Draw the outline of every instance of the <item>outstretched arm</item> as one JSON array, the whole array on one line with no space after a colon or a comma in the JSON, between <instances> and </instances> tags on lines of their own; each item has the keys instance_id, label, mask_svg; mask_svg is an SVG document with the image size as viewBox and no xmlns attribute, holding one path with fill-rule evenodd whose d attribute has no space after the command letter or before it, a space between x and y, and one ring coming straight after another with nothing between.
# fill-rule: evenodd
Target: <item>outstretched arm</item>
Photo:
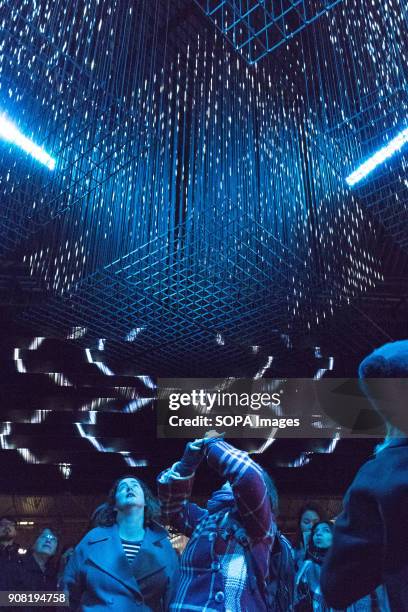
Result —
<instances>
[{"instance_id":1,"label":"outstretched arm","mask_svg":"<svg viewBox=\"0 0 408 612\"><path fill-rule=\"evenodd\" d=\"M162 519L165 523L170 525L178 531L190 537L201 518L206 514L206 510L189 501L194 481L195 472L203 458L202 445L202 439L197 441L188 443L185 450L182 458L170 468L164 471L159 475L157 480L158 488L158 495L161 507Z\"/></svg>"}]
</instances>

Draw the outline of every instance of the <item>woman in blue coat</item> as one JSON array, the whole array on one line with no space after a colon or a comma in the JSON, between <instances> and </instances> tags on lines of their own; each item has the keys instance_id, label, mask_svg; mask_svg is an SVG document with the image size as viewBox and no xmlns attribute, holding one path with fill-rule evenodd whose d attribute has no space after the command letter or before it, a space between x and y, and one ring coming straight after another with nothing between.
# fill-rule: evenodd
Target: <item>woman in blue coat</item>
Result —
<instances>
[{"instance_id":1,"label":"woman in blue coat","mask_svg":"<svg viewBox=\"0 0 408 612\"><path fill-rule=\"evenodd\" d=\"M110 492L107 503L98 513L96 520L98 526L86 534L75 550L64 572L63 585L69 597L70 609L85 612L101 612L111 608L119 612L163 612L168 609L178 576L178 558L170 543L167 532L156 520L159 513L158 504L145 484L132 476L126 476L117 481Z\"/></svg>"}]
</instances>

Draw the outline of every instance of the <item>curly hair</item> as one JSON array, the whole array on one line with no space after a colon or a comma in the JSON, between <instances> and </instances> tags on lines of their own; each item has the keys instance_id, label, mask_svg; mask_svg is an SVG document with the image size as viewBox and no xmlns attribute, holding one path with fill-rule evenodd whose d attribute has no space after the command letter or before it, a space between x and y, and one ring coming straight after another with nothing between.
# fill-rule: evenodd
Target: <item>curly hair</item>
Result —
<instances>
[{"instance_id":1,"label":"curly hair","mask_svg":"<svg viewBox=\"0 0 408 612\"><path fill-rule=\"evenodd\" d=\"M160 517L160 508L158 500L153 495L148 486L141 480L133 475L124 475L115 481L108 495L106 502L96 508L91 518L92 527L103 526L111 526L115 524L117 511L115 508L116 504L116 492L121 481L128 478L137 480L143 491L145 500L144 521L144 527L149 526L153 521L157 522Z\"/></svg>"}]
</instances>

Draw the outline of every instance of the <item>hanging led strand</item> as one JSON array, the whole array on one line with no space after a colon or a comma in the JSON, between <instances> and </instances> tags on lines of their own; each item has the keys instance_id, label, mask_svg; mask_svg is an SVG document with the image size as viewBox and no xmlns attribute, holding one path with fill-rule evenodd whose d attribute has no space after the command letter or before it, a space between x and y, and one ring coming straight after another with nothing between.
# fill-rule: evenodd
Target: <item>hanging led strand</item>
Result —
<instances>
[{"instance_id":1,"label":"hanging led strand","mask_svg":"<svg viewBox=\"0 0 408 612\"><path fill-rule=\"evenodd\" d=\"M359 68L387 34L387 18L400 27L397 0L393 0L393 10L386 11L387 4L354 7L347 0L280 52L279 58L249 68L217 34L190 33L185 50L177 49L174 39L167 45L163 64L159 15L164 3L89 1L82 20L74 11L72 28L67 23L67 10L60 1L38 8L29 24L14 19L15 30L7 51L7 76L13 99L27 114L33 98L45 116L34 118L44 129L61 163L60 175L46 184L36 177L19 176L15 165L1 187L13 227L26 229L21 241L31 232L26 258L34 275L42 276L56 295L70 300L82 283L99 283L87 302L81 297L86 318L98 311L99 322L127 328L154 326L154 300L177 307L180 327L192 317L238 338L244 328L256 345L272 311L285 332L297 324L308 330L332 315L338 303L364 292L381 278L369 244L374 232L360 204L344 183L344 150L351 165L362 151L345 121L372 91L371 72ZM126 290L119 287L113 300L106 300L107 278L113 275L130 283ZM388 69L384 61L377 86L385 82L391 94L395 87L395 64ZM36 50L30 73L17 74L17 66L28 61L32 49ZM11 215L17 191L24 205ZM141 321L132 320L133 307L140 314ZM173 334L170 323L162 334ZM67 316L61 305L61 322Z\"/></svg>"}]
</instances>

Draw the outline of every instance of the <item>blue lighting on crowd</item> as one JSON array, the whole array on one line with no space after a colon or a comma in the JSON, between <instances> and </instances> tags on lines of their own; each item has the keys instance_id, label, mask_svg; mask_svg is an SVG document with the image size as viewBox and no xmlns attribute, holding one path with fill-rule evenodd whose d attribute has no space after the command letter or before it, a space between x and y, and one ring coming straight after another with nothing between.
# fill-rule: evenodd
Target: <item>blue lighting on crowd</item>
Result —
<instances>
[{"instance_id":1,"label":"blue lighting on crowd","mask_svg":"<svg viewBox=\"0 0 408 612\"><path fill-rule=\"evenodd\" d=\"M376 168L399 151L408 141L408 127L403 130L394 138L363 163L345 179L349 186L353 186L366 177Z\"/></svg>"},{"instance_id":2,"label":"blue lighting on crowd","mask_svg":"<svg viewBox=\"0 0 408 612\"><path fill-rule=\"evenodd\" d=\"M10 121L4 115L0 115L0 138L17 146L28 154L51 170L54 170L56 162L44 149L37 145L31 140L22 134L16 126Z\"/></svg>"}]
</instances>

